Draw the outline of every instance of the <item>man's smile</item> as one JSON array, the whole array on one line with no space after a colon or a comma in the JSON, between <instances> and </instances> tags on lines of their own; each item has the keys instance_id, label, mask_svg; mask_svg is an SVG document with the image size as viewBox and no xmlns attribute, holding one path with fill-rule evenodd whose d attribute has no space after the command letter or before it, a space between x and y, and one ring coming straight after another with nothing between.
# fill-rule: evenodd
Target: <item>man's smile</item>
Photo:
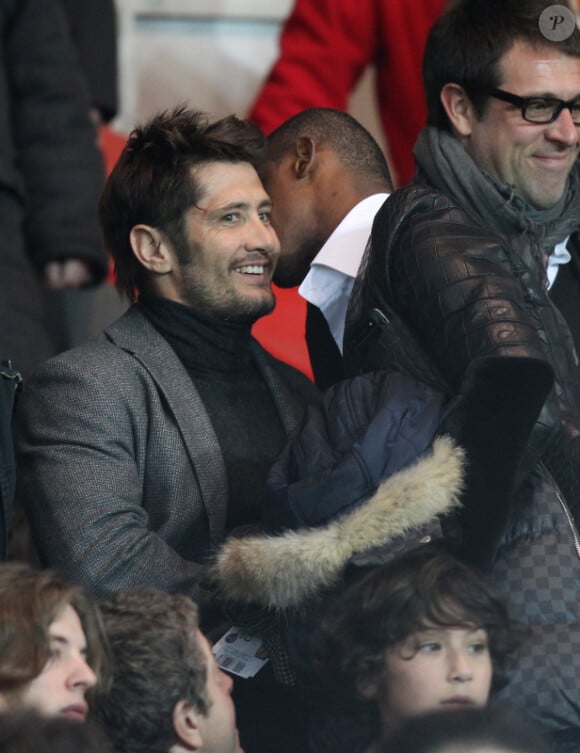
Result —
<instances>
[{"instance_id":1,"label":"man's smile","mask_svg":"<svg viewBox=\"0 0 580 753\"><path fill-rule=\"evenodd\" d=\"M265 263L262 265L254 264L250 265L246 265L238 268L235 271L241 274L254 275L260 275L264 274L269 266L269 265Z\"/></svg>"}]
</instances>

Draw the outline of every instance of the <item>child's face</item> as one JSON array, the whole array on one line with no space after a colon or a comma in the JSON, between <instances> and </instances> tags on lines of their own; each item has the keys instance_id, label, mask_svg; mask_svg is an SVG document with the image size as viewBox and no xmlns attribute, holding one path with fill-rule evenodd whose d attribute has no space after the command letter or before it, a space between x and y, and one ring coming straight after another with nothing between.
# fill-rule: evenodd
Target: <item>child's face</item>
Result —
<instances>
[{"instance_id":1,"label":"child's face","mask_svg":"<svg viewBox=\"0 0 580 753\"><path fill-rule=\"evenodd\" d=\"M439 627L433 626L413 634L400 643L386 650L386 666L385 689L381 703L381 713L386 728L395 727L405 719L428 711L457 709L473 706L483 706L487 703L492 677L492 665L488 647L487 633L484 629Z\"/></svg>"}]
</instances>

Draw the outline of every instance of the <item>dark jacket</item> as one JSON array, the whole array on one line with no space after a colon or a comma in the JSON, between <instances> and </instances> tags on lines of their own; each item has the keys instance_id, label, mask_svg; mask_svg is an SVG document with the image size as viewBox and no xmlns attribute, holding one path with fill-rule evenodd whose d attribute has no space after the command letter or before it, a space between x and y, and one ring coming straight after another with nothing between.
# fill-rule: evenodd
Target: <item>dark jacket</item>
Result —
<instances>
[{"instance_id":1,"label":"dark jacket","mask_svg":"<svg viewBox=\"0 0 580 753\"><path fill-rule=\"evenodd\" d=\"M135 305L97 339L49 360L25 384L17 410L17 500L26 507L43 566L52 566L104 597L116 590L145 585L192 596L203 606L212 607L213 595L207 588L207 560L225 538L228 497L227 475L223 456L211 420L191 379L175 352ZM253 340L252 353L267 389L271 393L287 437L300 423L305 407L306 388L301 395L287 373L292 370L312 391L312 400L319 399L313 385L302 375L275 360Z\"/></svg>"},{"instance_id":2,"label":"dark jacket","mask_svg":"<svg viewBox=\"0 0 580 753\"><path fill-rule=\"evenodd\" d=\"M17 196L23 209L28 252L37 265L54 259L81 258L93 264L97 280L103 278L107 268L107 260L97 226L96 209L103 181L102 159L96 145L96 133L89 120L90 103L86 84L79 71L63 11L58 0L0 0L0 44L2 63L0 71L0 202L4 193Z\"/></svg>"},{"instance_id":3,"label":"dark jacket","mask_svg":"<svg viewBox=\"0 0 580 753\"><path fill-rule=\"evenodd\" d=\"M85 82L80 73L59 0L0 0L0 278L2 282L0 350L26 376L34 366L53 354L56 348L49 335L40 273L47 262L69 258L82 259L91 267L95 284L105 278L108 262L97 224L96 209L104 178L102 158L96 144L96 132L89 118L90 103Z\"/></svg>"},{"instance_id":4,"label":"dark jacket","mask_svg":"<svg viewBox=\"0 0 580 753\"><path fill-rule=\"evenodd\" d=\"M110 121L117 113L118 99L117 34L115 12L115 4L113 0L59 0L64 8L80 66L88 82L93 107L98 109L104 122Z\"/></svg>"},{"instance_id":5,"label":"dark jacket","mask_svg":"<svg viewBox=\"0 0 580 753\"><path fill-rule=\"evenodd\" d=\"M279 681L295 683L310 697L312 720L310 735L325 744L314 749L352 751L368 733L367 716L352 708L346 709L326 692L321 693L310 655L310 644L322 618L350 581L369 567L389 560L401 551L443 537L443 522L455 509L462 481L463 454L446 436L433 439L448 408L441 393L400 374L380 372L338 383L326 393L323 405L310 407L300 428L270 472L264 517L268 534L227 541L218 554L215 572L222 592L237 605L236 625L240 617L240 603L250 606L249 628L261 631Z\"/></svg>"},{"instance_id":6,"label":"dark jacket","mask_svg":"<svg viewBox=\"0 0 580 753\"><path fill-rule=\"evenodd\" d=\"M21 376L12 366L10 362L0 361L0 561L6 559L8 547L8 536L11 528L13 513L13 502L16 478L13 439L13 417L15 401L21 382Z\"/></svg>"},{"instance_id":7,"label":"dark jacket","mask_svg":"<svg viewBox=\"0 0 580 753\"><path fill-rule=\"evenodd\" d=\"M463 471L463 454L448 437L434 438L448 409L441 393L399 374L382 372L335 384L326 394L323 406L310 406L299 431L294 436L270 472L264 517L267 534L228 540L219 550L214 573L223 595L237 605L242 604L265 609L261 616L249 615L268 643L276 674L281 681L293 682L308 675L308 643L329 603L344 586L347 567L372 566L395 556L400 551L443 536L442 519L456 509Z\"/></svg>"},{"instance_id":8,"label":"dark jacket","mask_svg":"<svg viewBox=\"0 0 580 753\"><path fill-rule=\"evenodd\" d=\"M338 582L347 564L355 559L366 562L368 557L390 557L397 546L410 546L441 528L436 518L455 509L462 478L462 452L445 436L433 441L447 409L441 394L398 373L377 373L338 383L326 393L323 406L310 406L300 427L270 472L264 515L266 534L229 540L218 554L215 573L224 595L235 601L277 609L302 608L310 597Z\"/></svg>"},{"instance_id":9,"label":"dark jacket","mask_svg":"<svg viewBox=\"0 0 580 753\"><path fill-rule=\"evenodd\" d=\"M542 277L508 242L445 196L427 187L412 186L394 193L376 217L369 253L365 257L351 303L345 339L345 358L351 374L368 368L395 367L442 386L450 396L459 396L457 406L449 415L444 426L466 451L468 464L462 514L465 554L490 565L491 575L510 600L516 617L534 627L518 671L504 693L551 729L580 728L580 693L576 679L580 673L580 658L574 646L580 639L580 542L577 531L580 498L578 448L580 393L576 361L568 328L542 286Z\"/></svg>"}]
</instances>

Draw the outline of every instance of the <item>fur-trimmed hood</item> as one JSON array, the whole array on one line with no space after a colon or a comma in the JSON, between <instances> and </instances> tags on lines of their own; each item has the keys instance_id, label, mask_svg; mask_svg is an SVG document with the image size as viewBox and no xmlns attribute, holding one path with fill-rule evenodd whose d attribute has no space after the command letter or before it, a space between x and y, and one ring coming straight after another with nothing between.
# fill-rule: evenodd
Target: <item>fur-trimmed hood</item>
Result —
<instances>
[{"instance_id":1,"label":"fur-trimmed hood","mask_svg":"<svg viewBox=\"0 0 580 753\"><path fill-rule=\"evenodd\" d=\"M227 599L279 609L296 607L318 591L333 584L353 556L387 544L454 510L458 505L463 473L463 452L447 437L440 437L433 442L432 449L412 464L382 481L373 495L359 506L321 526L284 531L278 535L261 535L229 539L218 552L213 572L222 595Z\"/></svg>"}]
</instances>

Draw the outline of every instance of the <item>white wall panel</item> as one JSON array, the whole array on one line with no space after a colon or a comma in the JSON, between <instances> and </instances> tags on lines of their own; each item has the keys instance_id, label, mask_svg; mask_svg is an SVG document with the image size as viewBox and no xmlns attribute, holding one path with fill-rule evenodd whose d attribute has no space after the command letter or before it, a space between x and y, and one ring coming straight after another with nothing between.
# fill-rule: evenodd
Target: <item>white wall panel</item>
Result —
<instances>
[{"instance_id":1,"label":"white wall panel","mask_svg":"<svg viewBox=\"0 0 580 753\"><path fill-rule=\"evenodd\" d=\"M195 108L220 116L233 112L244 115L277 54L277 42L281 24L293 0L268 1L210 0L118 0L121 109L114 126L124 131L159 110L183 101Z\"/></svg>"},{"instance_id":2,"label":"white wall panel","mask_svg":"<svg viewBox=\"0 0 580 753\"><path fill-rule=\"evenodd\" d=\"M116 0L118 8L121 106L119 116L112 125L125 133L137 122L141 122L159 110L171 107L181 101L219 117L233 112L245 115L278 53L278 38L281 26L293 4L293 0ZM350 111L383 143L372 88L373 72L369 70L352 96Z\"/></svg>"},{"instance_id":3,"label":"white wall panel","mask_svg":"<svg viewBox=\"0 0 580 753\"><path fill-rule=\"evenodd\" d=\"M208 17L239 18L257 18L279 20L285 17L291 8L292 0L153 0L132 0L133 12L142 15L169 15L185 17L197 17L204 16Z\"/></svg>"}]
</instances>

